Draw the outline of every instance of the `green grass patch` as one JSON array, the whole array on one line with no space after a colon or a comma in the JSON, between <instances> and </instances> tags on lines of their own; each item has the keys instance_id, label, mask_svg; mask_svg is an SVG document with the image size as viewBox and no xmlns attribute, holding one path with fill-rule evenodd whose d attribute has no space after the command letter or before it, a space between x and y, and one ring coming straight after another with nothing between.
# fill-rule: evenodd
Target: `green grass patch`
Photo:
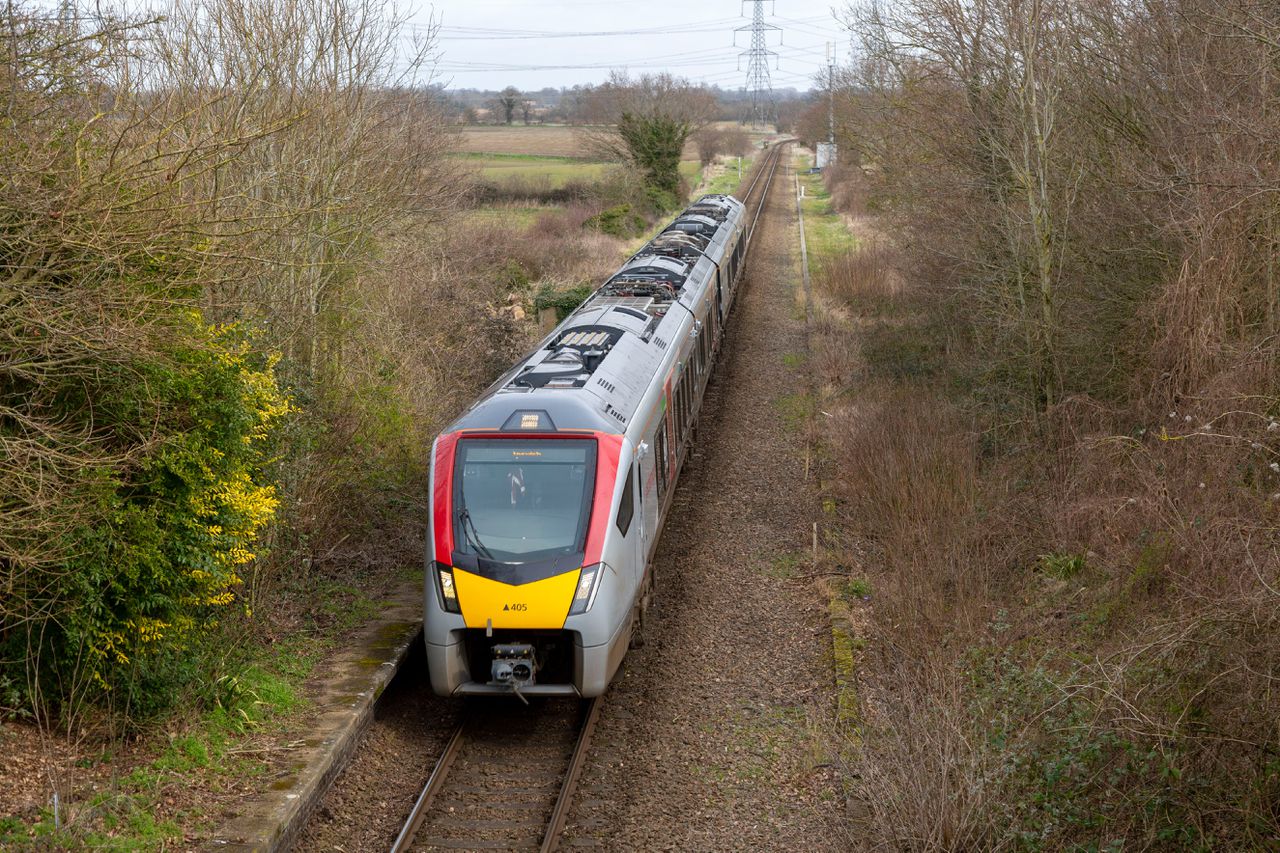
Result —
<instances>
[{"instance_id":1,"label":"green grass patch","mask_svg":"<svg viewBox=\"0 0 1280 853\"><path fill-rule=\"evenodd\" d=\"M694 198L704 193L700 188L702 182L703 170L701 164L697 161L693 161L686 160L680 162L678 169L680 175L687 183L690 189L690 199Z\"/></svg>"},{"instance_id":2,"label":"green grass patch","mask_svg":"<svg viewBox=\"0 0 1280 853\"><path fill-rule=\"evenodd\" d=\"M871 595L872 589L870 582L864 578L853 578L846 582L842 591L846 598L855 599L862 599Z\"/></svg>"},{"instance_id":3,"label":"green grass patch","mask_svg":"<svg viewBox=\"0 0 1280 853\"><path fill-rule=\"evenodd\" d=\"M822 181L821 175L801 173L799 182L804 189L804 197L801 204L804 215L806 240L810 264L810 274L814 273L823 259L837 254L851 252L857 249L858 241L849 230L843 217L832 207L831 198Z\"/></svg>"},{"instance_id":4,"label":"green grass patch","mask_svg":"<svg viewBox=\"0 0 1280 853\"><path fill-rule=\"evenodd\" d=\"M791 552L778 555L765 567L765 574L770 577L781 580L793 579L800 571L805 562L806 554L799 552Z\"/></svg>"},{"instance_id":5,"label":"green grass patch","mask_svg":"<svg viewBox=\"0 0 1280 853\"><path fill-rule=\"evenodd\" d=\"M1039 557L1039 568L1042 573L1049 577L1059 580L1069 580L1082 574L1086 570L1085 556L1080 554L1044 554Z\"/></svg>"},{"instance_id":6,"label":"green grass patch","mask_svg":"<svg viewBox=\"0 0 1280 853\"><path fill-rule=\"evenodd\" d=\"M802 430L815 411L815 401L811 394L801 392L776 398L773 402L774 407L782 417L784 424L788 429L797 430Z\"/></svg>"},{"instance_id":7,"label":"green grass patch","mask_svg":"<svg viewBox=\"0 0 1280 853\"><path fill-rule=\"evenodd\" d=\"M476 169L483 180L498 183L521 181L533 183L545 183L551 188L560 188L572 182L593 183L602 180L610 170L617 168L615 164L557 156L513 155L458 155L459 160Z\"/></svg>"},{"instance_id":8,"label":"green grass patch","mask_svg":"<svg viewBox=\"0 0 1280 853\"><path fill-rule=\"evenodd\" d=\"M451 155L458 159L470 161L529 163L541 163L556 162L573 164L594 163L600 162L590 158L559 155L539 154L529 153L463 152Z\"/></svg>"},{"instance_id":9,"label":"green grass patch","mask_svg":"<svg viewBox=\"0 0 1280 853\"><path fill-rule=\"evenodd\" d=\"M736 161L723 172L712 179L696 195L713 194L725 194L737 196L743 188L743 183L747 178L755 161L755 157L750 156L742 158L741 176L737 168Z\"/></svg>"}]
</instances>

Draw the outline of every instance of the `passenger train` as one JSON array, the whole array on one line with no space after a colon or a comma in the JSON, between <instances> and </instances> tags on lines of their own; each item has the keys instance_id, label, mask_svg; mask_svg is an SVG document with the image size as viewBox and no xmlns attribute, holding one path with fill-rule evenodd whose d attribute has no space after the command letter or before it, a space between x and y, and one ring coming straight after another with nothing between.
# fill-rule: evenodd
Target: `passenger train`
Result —
<instances>
[{"instance_id":1,"label":"passenger train","mask_svg":"<svg viewBox=\"0 0 1280 853\"><path fill-rule=\"evenodd\" d=\"M724 339L724 326L738 288L746 247L746 211L734 197L708 194L679 215L525 357L499 379L433 443L425 601L425 639L432 689L440 695L597 696L604 692L641 627L653 591L653 557L713 365Z\"/></svg>"}]
</instances>

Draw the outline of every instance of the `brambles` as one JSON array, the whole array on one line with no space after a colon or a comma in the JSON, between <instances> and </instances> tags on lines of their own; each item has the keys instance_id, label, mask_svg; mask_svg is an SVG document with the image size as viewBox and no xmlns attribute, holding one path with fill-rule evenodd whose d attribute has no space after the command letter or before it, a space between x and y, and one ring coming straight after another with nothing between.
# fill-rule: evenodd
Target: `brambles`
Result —
<instances>
[{"instance_id":1,"label":"brambles","mask_svg":"<svg viewBox=\"0 0 1280 853\"><path fill-rule=\"evenodd\" d=\"M455 197L437 181L444 146L428 99L398 85L421 61L398 62L394 14L374 1L303 7L266 0L229 0L198 8L176 2L162 19L47 14L34 8L7 6L0 41L6 104L0 141L0 260L8 276L0 292L0 649L6 707L25 704L43 720L72 726L81 712L106 707L127 723L159 711L199 683L200 656L224 640L219 623L245 621L253 607L269 600L274 578L303 564L300 540L326 545L309 524L356 482L369 490L359 505L387 513L395 488L413 475L402 449L419 426L403 415L405 363L390 364L390 345L373 332L389 311L377 275L397 264L392 229ZM334 483L344 466L316 464L322 436L345 433L343 453L360 452L365 479Z\"/></svg>"}]
</instances>

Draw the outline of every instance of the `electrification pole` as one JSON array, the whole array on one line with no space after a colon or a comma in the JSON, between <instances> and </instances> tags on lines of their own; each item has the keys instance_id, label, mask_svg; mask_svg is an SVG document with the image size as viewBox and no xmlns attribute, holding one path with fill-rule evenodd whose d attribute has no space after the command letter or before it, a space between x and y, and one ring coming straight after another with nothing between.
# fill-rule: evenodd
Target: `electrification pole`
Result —
<instances>
[{"instance_id":1,"label":"electrification pole","mask_svg":"<svg viewBox=\"0 0 1280 853\"><path fill-rule=\"evenodd\" d=\"M827 47L829 112L828 119L828 140L824 143L818 143L817 148L815 165L821 170L836 162L837 156L835 141L834 78L835 65L834 58L835 54L834 44L828 43Z\"/></svg>"},{"instance_id":2,"label":"electrification pole","mask_svg":"<svg viewBox=\"0 0 1280 853\"><path fill-rule=\"evenodd\" d=\"M769 57L774 57L776 62L777 53L767 47L767 32L772 31L781 32L781 28L764 22L764 0L743 0L744 4L749 2L753 5L752 23L735 29L735 43L737 32L751 31L751 47L739 55L739 69L742 57L748 58L746 81L746 87L751 95L751 112L753 124L763 125L772 119L774 110L769 64Z\"/></svg>"},{"instance_id":3,"label":"electrification pole","mask_svg":"<svg viewBox=\"0 0 1280 853\"><path fill-rule=\"evenodd\" d=\"M834 67L834 43L827 43L828 77L829 101L829 136L828 141L834 150Z\"/></svg>"}]
</instances>

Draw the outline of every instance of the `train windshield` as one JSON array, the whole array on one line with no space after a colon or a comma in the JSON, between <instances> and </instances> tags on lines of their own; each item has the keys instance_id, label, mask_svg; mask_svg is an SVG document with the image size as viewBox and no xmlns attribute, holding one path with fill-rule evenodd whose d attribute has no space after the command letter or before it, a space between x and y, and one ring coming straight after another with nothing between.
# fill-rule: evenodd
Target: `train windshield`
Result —
<instances>
[{"instance_id":1,"label":"train windshield","mask_svg":"<svg viewBox=\"0 0 1280 853\"><path fill-rule=\"evenodd\" d=\"M596 454L596 441L589 439L463 439L458 445L453 504L456 550L495 562L520 563L583 551L594 489Z\"/></svg>"}]
</instances>

